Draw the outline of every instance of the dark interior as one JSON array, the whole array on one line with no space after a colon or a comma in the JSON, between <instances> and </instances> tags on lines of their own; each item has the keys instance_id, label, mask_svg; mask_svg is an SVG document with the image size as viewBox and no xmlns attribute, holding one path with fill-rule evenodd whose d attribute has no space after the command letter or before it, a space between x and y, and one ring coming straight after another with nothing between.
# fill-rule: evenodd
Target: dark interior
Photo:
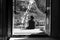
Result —
<instances>
[{"instance_id":1,"label":"dark interior","mask_svg":"<svg viewBox=\"0 0 60 40\"><path fill-rule=\"evenodd\" d=\"M0 38L4 39L3 38L5 39L7 37L8 39L8 32L7 34L8 30L8 25L10 25L10 28L12 26L11 22L12 24L12 0L0 0L0 11L1 9L0 14ZM58 10L57 6L59 5L55 6L55 3L53 3L52 6L52 21L51 25L52 25L51 29L51 33L50 37L46 37L49 38L59 39L60 36L58 28L59 28L57 18L56 14L57 15L56 13L58 13L57 9ZM56 0L54 0L51 2L56 2ZM8 19L10 23L8 24ZM58 3L57 2L57 4L58 4ZM53 7L53 5L54 5L54 6ZM43 37L42 36L42 38L43 38Z\"/></svg>"}]
</instances>

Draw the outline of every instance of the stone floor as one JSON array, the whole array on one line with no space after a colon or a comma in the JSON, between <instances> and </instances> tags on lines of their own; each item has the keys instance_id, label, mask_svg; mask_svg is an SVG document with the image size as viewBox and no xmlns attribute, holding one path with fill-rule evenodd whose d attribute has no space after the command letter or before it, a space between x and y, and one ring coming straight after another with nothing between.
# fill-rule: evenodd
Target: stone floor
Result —
<instances>
[{"instance_id":1,"label":"stone floor","mask_svg":"<svg viewBox=\"0 0 60 40\"><path fill-rule=\"evenodd\" d=\"M49 38L29 38L25 39L18 39L21 40L55 40L57 39Z\"/></svg>"},{"instance_id":2,"label":"stone floor","mask_svg":"<svg viewBox=\"0 0 60 40\"><path fill-rule=\"evenodd\" d=\"M32 38L22 39L18 39L21 40L58 40L60 39L51 38L48 37L44 38ZM0 40L7 40L7 38L5 37L0 37Z\"/></svg>"}]
</instances>

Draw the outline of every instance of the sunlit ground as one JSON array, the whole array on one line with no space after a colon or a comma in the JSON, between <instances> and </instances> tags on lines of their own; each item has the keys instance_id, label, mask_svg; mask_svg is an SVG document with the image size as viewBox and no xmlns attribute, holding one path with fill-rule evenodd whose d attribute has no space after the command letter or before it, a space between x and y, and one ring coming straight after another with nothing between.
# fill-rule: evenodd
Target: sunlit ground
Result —
<instances>
[{"instance_id":1,"label":"sunlit ground","mask_svg":"<svg viewBox=\"0 0 60 40\"><path fill-rule=\"evenodd\" d=\"M44 32L39 29L35 29L27 30L15 29L13 31L13 35L27 35L39 33Z\"/></svg>"}]
</instances>

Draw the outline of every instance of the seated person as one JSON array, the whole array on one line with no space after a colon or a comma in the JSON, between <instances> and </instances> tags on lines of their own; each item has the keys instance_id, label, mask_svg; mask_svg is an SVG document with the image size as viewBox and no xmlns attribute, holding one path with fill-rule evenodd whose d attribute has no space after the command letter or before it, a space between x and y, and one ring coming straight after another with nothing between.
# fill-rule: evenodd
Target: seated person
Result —
<instances>
[{"instance_id":1,"label":"seated person","mask_svg":"<svg viewBox=\"0 0 60 40\"><path fill-rule=\"evenodd\" d=\"M29 25L26 29L35 29L35 23L33 19L35 18L33 16L29 17L32 18L28 21Z\"/></svg>"}]
</instances>

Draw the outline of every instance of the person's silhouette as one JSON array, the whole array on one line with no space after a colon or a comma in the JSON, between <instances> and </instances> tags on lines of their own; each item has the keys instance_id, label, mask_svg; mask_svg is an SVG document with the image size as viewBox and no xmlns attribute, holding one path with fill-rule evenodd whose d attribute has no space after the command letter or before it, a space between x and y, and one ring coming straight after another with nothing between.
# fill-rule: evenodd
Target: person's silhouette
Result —
<instances>
[{"instance_id":1,"label":"person's silhouette","mask_svg":"<svg viewBox=\"0 0 60 40\"><path fill-rule=\"evenodd\" d=\"M35 27L35 23L33 19L35 18L33 16L29 17L32 18L28 21L29 25L27 28L28 29L34 29Z\"/></svg>"}]
</instances>

